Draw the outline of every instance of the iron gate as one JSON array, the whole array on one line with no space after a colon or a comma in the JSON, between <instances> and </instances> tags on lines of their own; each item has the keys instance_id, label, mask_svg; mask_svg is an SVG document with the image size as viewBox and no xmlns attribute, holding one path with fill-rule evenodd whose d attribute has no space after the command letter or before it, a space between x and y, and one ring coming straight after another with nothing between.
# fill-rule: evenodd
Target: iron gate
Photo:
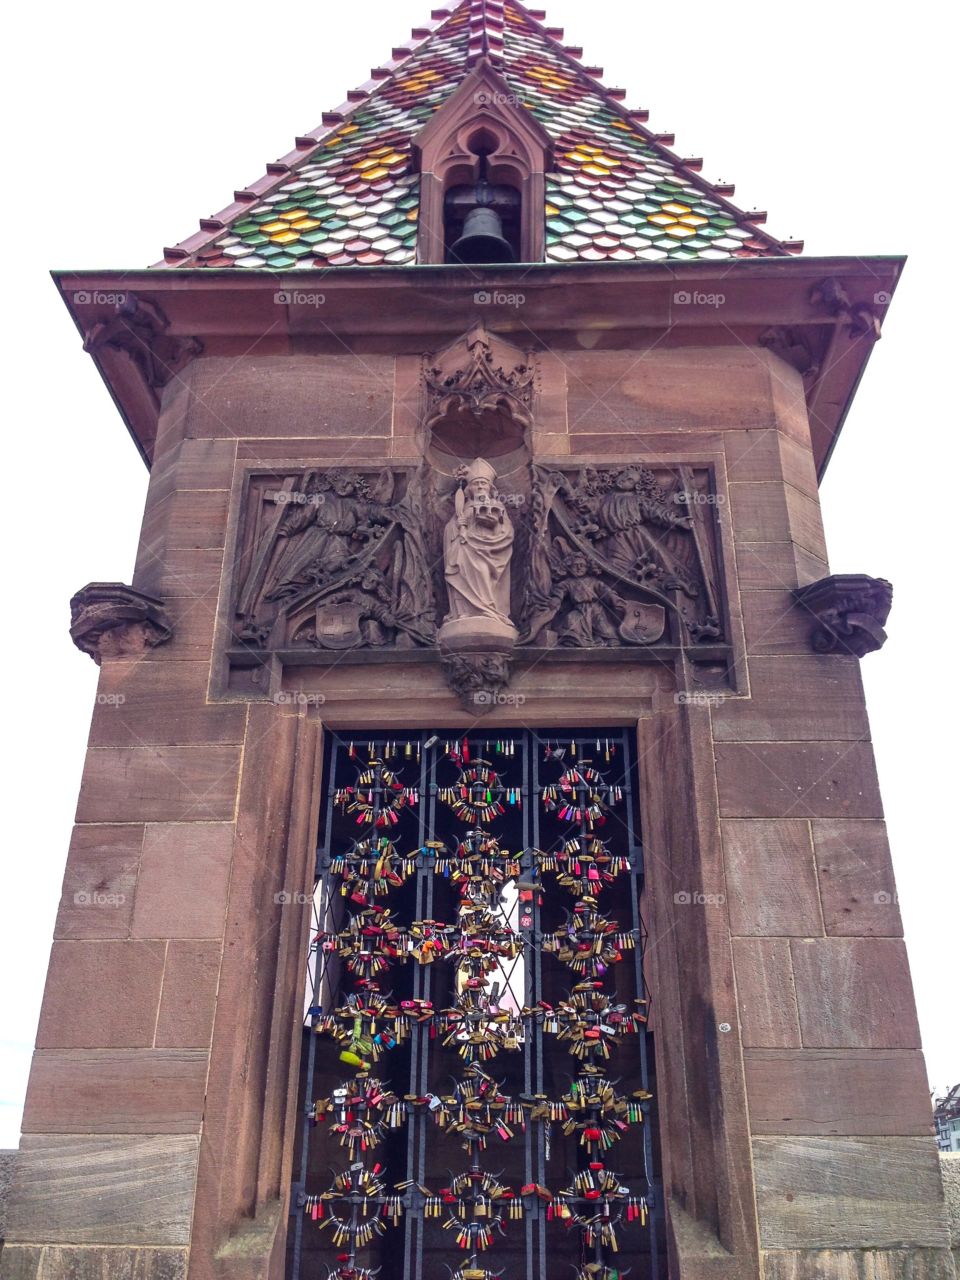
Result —
<instances>
[{"instance_id":1,"label":"iron gate","mask_svg":"<svg viewBox=\"0 0 960 1280\"><path fill-rule=\"evenodd\" d=\"M620 729L563 732L334 734L328 740L301 1074L302 1128L296 1153L288 1257L289 1280L422 1280L449 1272L453 1280L560 1279L575 1271L582 1280L659 1280L662 1238L652 1074L642 969L644 933L639 911L642 870L630 735Z\"/></svg>"}]
</instances>

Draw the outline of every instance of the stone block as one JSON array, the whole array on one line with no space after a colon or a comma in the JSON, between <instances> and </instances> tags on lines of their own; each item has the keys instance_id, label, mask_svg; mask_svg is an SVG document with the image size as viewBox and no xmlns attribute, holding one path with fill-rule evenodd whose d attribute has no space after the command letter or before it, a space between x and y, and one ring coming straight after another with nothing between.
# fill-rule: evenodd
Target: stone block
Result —
<instances>
[{"instance_id":1,"label":"stone block","mask_svg":"<svg viewBox=\"0 0 960 1280\"><path fill-rule=\"evenodd\" d=\"M723 699L713 713L713 733L717 741L772 741L776 742L866 740L869 734L858 661L855 657L835 657L810 654L805 657L752 657L749 662L749 697Z\"/></svg>"},{"instance_id":2,"label":"stone block","mask_svg":"<svg viewBox=\"0 0 960 1280\"><path fill-rule=\"evenodd\" d=\"M752 939L742 938L732 941L742 1042L746 1046L787 1048L801 1046L800 1031L789 946L785 939Z\"/></svg>"},{"instance_id":3,"label":"stone block","mask_svg":"<svg viewBox=\"0 0 960 1280\"><path fill-rule=\"evenodd\" d=\"M762 1137L752 1140L762 1247L767 1249L946 1248L949 1242L945 1218L936 1148L932 1138L902 1137Z\"/></svg>"},{"instance_id":4,"label":"stone block","mask_svg":"<svg viewBox=\"0 0 960 1280\"><path fill-rule=\"evenodd\" d=\"M75 826L71 839L55 931L57 938L126 938L130 931L143 835L143 825L135 823L119 825Z\"/></svg>"},{"instance_id":5,"label":"stone block","mask_svg":"<svg viewBox=\"0 0 960 1280\"><path fill-rule=\"evenodd\" d=\"M722 826L726 886L731 932L740 936L815 935L823 932L809 822L794 820L723 820Z\"/></svg>"},{"instance_id":6,"label":"stone block","mask_svg":"<svg viewBox=\"0 0 960 1280\"><path fill-rule=\"evenodd\" d=\"M829 936L902 936L902 927L885 826L881 821L835 820L818 819L811 823L826 932Z\"/></svg>"},{"instance_id":7,"label":"stone block","mask_svg":"<svg viewBox=\"0 0 960 1280\"><path fill-rule=\"evenodd\" d=\"M869 744L851 741L835 743L718 743L715 750L721 815L732 817L882 817L882 809L872 752Z\"/></svg>"},{"instance_id":8,"label":"stone block","mask_svg":"<svg viewBox=\"0 0 960 1280\"><path fill-rule=\"evenodd\" d=\"M220 966L221 946L219 942L172 940L167 947L162 997L157 1021L155 1042L158 1048L209 1047L217 997L217 984Z\"/></svg>"},{"instance_id":9,"label":"stone block","mask_svg":"<svg viewBox=\"0 0 960 1280\"><path fill-rule=\"evenodd\" d=\"M803 1046L810 1048L920 1048L920 1038L905 948L902 940L881 938L827 938L790 941Z\"/></svg>"},{"instance_id":10,"label":"stone block","mask_svg":"<svg viewBox=\"0 0 960 1280\"><path fill-rule=\"evenodd\" d=\"M136 905L132 925L133 936L143 938L221 938L224 928L224 916L234 829L231 823L174 823L146 825Z\"/></svg>"},{"instance_id":11,"label":"stone block","mask_svg":"<svg viewBox=\"0 0 960 1280\"><path fill-rule=\"evenodd\" d=\"M208 1057L204 1050L139 1049L109 1050L40 1050L34 1056L24 1113L23 1130L29 1133L198 1133L202 1119Z\"/></svg>"},{"instance_id":12,"label":"stone block","mask_svg":"<svg viewBox=\"0 0 960 1280\"><path fill-rule=\"evenodd\" d=\"M237 745L217 745L199 746L161 746L144 748L108 747L90 749L87 754L76 820L82 823L106 822L223 821L233 818L239 771L240 749Z\"/></svg>"},{"instance_id":13,"label":"stone block","mask_svg":"<svg viewBox=\"0 0 960 1280\"><path fill-rule=\"evenodd\" d=\"M9 1240L15 1243L143 1245L188 1245L195 1189L198 1137L175 1135L158 1136L102 1135L80 1136L26 1134L21 1143L10 1213Z\"/></svg>"},{"instance_id":14,"label":"stone block","mask_svg":"<svg viewBox=\"0 0 960 1280\"><path fill-rule=\"evenodd\" d=\"M913 1050L781 1049L748 1048L743 1052L752 1132L756 1135L771 1134L862 1136L923 1136L931 1134L931 1112L922 1053Z\"/></svg>"},{"instance_id":15,"label":"stone block","mask_svg":"<svg viewBox=\"0 0 960 1280\"><path fill-rule=\"evenodd\" d=\"M58 940L53 945L37 1035L37 1048L129 1048L150 1046L153 1042L164 963L164 944L115 940Z\"/></svg>"}]
</instances>

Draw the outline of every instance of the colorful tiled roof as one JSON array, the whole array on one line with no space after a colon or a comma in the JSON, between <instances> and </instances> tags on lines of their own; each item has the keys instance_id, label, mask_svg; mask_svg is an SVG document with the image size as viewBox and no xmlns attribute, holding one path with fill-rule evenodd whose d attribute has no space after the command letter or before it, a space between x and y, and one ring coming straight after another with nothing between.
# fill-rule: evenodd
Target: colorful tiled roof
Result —
<instances>
[{"instance_id":1,"label":"colorful tiled roof","mask_svg":"<svg viewBox=\"0 0 960 1280\"><path fill-rule=\"evenodd\" d=\"M555 170L547 175L546 259L554 262L717 259L783 255L800 247L773 239L755 225L764 216L743 214L696 174L695 165L676 156L631 113L619 106L620 92L602 87L597 68L588 69L538 20L544 17L513 0L463 0L448 10L437 10L432 27L415 29L412 46L394 52L394 58L313 134L298 140L297 152L276 165L219 218L201 223L205 232L164 253L167 266L264 268L272 270L390 264L407 265L415 263L420 181L413 164L413 141L433 113L444 104L481 56L489 60L504 78L517 102L534 116L554 140Z\"/></svg>"}]
</instances>

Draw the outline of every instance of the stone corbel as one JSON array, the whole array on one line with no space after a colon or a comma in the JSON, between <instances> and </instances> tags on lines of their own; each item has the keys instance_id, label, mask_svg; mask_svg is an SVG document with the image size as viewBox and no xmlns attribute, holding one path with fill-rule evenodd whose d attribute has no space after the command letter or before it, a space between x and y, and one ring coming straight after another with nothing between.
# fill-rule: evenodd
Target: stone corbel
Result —
<instances>
[{"instance_id":1,"label":"stone corbel","mask_svg":"<svg viewBox=\"0 0 960 1280\"><path fill-rule=\"evenodd\" d=\"M797 603L811 615L815 623L810 636L811 647L817 652L824 654L848 653L859 658L882 647L887 637L884 628L892 603L893 589L888 581L859 574L830 576L796 590L794 596Z\"/></svg>"},{"instance_id":2,"label":"stone corbel","mask_svg":"<svg viewBox=\"0 0 960 1280\"><path fill-rule=\"evenodd\" d=\"M782 326L772 326L759 336L758 341L761 347L768 349L798 371L805 381L813 381L819 373L820 365L813 353L807 336L799 329Z\"/></svg>"},{"instance_id":3,"label":"stone corbel","mask_svg":"<svg viewBox=\"0 0 960 1280\"><path fill-rule=\"evenodd\" d=\"M836 321L846 323L849 338L866 336L877 342L881 335L881 322L872 305L865 303L852 303L842 284L834 278L826 278L813 287L810 294L810 300L817 308L833 317ZM879 305L889 301L887 294L876 294L874 301Z\"/></svg>"},{"instance_id":4,"label":"stone corbel","mask_svg":"<svg viewBox=\"0 0 960 1280\"><path fill-rule=\"evenodd\" d=\"M99 667L104 658L133 658L141 656L147 649L166 642L172 637L173 629L161 600L142 593L122 583L90 583L78 592L70 601L71 617L70 635L77 647L91 656Z\"/></svg>"},{"instance_id":5,"label":"stone corbel","mask_svg":"<svg viewBox=\"0 0 960 1280\"><path fill-rule=\"evenodd\" d=\"M169 321L158 305L127 292L117 304L113 316L95 326L86 337L83 348L89 353L95 353L104 347L126 352L141 373L148 387L154 390L160 390L190 358L203 351L203 343L195 337L172 336L168 333Z\"/></svg>"}]
</instances>

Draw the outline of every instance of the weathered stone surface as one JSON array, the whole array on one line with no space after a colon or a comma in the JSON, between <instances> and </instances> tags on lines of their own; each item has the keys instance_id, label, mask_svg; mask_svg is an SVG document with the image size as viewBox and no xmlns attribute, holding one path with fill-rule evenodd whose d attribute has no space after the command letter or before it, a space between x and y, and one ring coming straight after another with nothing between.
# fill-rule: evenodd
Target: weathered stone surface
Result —
<instances>
[{"instance_id":1,"label":"weathered stone surface","mask_svg":"<svg viewBox=\"0 0 960 1280\"><path fill-rule=\"evenodd\" d=\"M0 1256L2 1256L2 1243L5 1237L6 1229L7 1208L9 1201L11 1187L17 1156L17 1150L2 1149L0 1153Z\"/></svg>"},{"instance_id":2,"label":"weathered stone surface","mask_svg":"<svg viewBox=\"0 0 960 1280\"><path fill-rule=\"evenodd\" d=\"M197 1133L202 1118L208 1056L204 1050L42 1050L35 1054L28 1090L23 1123L24 1133Z\"/></svg>"},{"instance_id":3,"label":"weathered stone surface","mask_svg":"<svg viewBox=\"0 0 960 1280\"><path fill-rule=\"evenodd\" d=\"M188 1243L196 1174L198 1138L190 1136L139 1137L94 1135L89 1137L27 1134L22 1141L10 1211L9 1240L30 1243L183 1245Z\"/></svg>"},{"instance_id":4,"label":"weathered stone surface","mask_svg":"<svg viewBox=\"0 0 960 1280\"><path fill-rule=\"evenodd\" d=\"M219 938L223 934L225 905L234 827L227 823L170 823L146 825L132 930L133 936L143 938Z\"/></svg>"},{"instance_id":5,"label":"weathered stone surface","mask_svg":"<svg viewBox=\"0 0 960 1280\"><path fill-rule=\"evenodd\" d=\"M152 1045L164 965L164 944L115 940L60 940L54 942L37 1035L38 1048L132 1048Z\"/></svg>"},{"instance_id":6,"label":"weathered stone surface","mask_svg":"<svg viewBox=\"0 0 960 1280\"><path fill-rule=\"evenodd\" d=\"M750 1108L751 1131L756 1135L769 1134L872 1136L923 1136L931 1134L931 1113L922 1054L913 1050L779 1049L746 1048L743 1055Z\"/></svg>"},{"instance_id":7,"label":"weathered stone surface","mask_svg":"<svg viewBox=\"0 0 960 1280\"><path fill-rule=\"evenodd\" d=\"M212 600L215 605L219 588L224 551L217 549L195 550L181 549L168 552L163 559L139 566L135 578L135 585L141 585L141 580L153 584L153 588L167 600L179 598Z\"/></svg>"},{"instance_id":8,"label":"weathered stone surface","mask_svg":"<svg viewBox=\"0 0 960 1280\"><path fill-rule=\"evenodd\" d=\"M742 1040L744 1046L771 1047L800 1047L801 1039L789 945L786 939L742 939L733 940L733 949Z\"/></svg>"},{"instance_id":9,"label":"weathered stone surface","mask_svg":"<svg viewBox=\"0 0 960 1280\"><path fill-rule=\"evenodd\" d=\"M394 359L389 356L366 354L361 360L351 355L277 356L250 356L241 360L219 357L196 361L191 369L191 397L184 427L189 438L301 436L390 437Z\"/></svg>"},{"instance_id":10,"label":"weathered stone surface","mask_svg":"<svg viewBox=\"0 0 960 1280\"><path fill-rule=\"evenodd\" d=\"M40 1280L40 1269L43 1247L32 1245L20 1245L7 1243L0 1250L0 1280Z\"/></svg>"},{"instance_id":11,"label":"weathered stone surface","mask_svg":"<svg viewBox=\"0 0 960 1280\"><path fill-rule=\"evenodd\" d=\"M829 571L824 560L789 542L766 541L754 543L741 542L736 549L739 590L762 590L791 589L816 581Z\"/></svg>"},{"instance_id":12,"label":"weathered stone surface","mask_svg":"<svg viewBox=\"0 0 960 1280\"><path fill-rule=\"evenodd\" d=\"M901 940L877 938L828 938L807 940L792 939L790 944L803 1044L809 1048L920 1048L920 1038L905 948Z\"/></svg>"},{"instance_id":13,"label":"weathered stone surface","mask_svg":"<svg viewBox=\"0 0 960 1280\"><path fill-rule=\"evenodd\" d=\"M748 482L730 483L729 490L734 537L738 542L751 543L784 541L793 543L824 561L827 555L817 500L779 482Z\"/></svg>"},{"instance_id":14,"label":"weathered stone surface","mask_svg":"<svg viewBox=\"0 0 960 1280\"><path fill-rule=\"evenodd\" d=\"M213 941L173 940L167 944L163 989L156 1029L156 1047L208 1047L210 1040L214 1015L222 944Z\"/></svg>"},{"instance_id":15,"label":"weathered stone surface","mask_svg":"<svg viewBox=\"0 0 960 1280\"><path fill-rule=\"evenodd\" d=\"M762 1247L769 1249L831 1249L928 1247L947 1248L949 1241L944 1211L936 1147L932 1138L798 1137L760 1137L753 1140L754 1161Z\"/></svg>"},{"instance_id":16,"label":"weathered stone surface","mask_svg":"<svg viewBox=\"0 0 960 1280\"><path fill-rule=\"evenodd\" d=\"M715 710L713 718L714 737L719 741L775 741L779 742L865 740L869 735L858 662L855 658L756 656L749 661L749 697L724 699Z\"/></svg>"},{"instance_id":17,"label":"weathered stone surface","mask_svg":"<svg viewBox=\"0 0 960 1280\"><path fill-rule=\"evenodd\" d=\"M832 1250L793 1252L773 1251L763 1254L763 1280L954 1280L955 1273L949 1252L939 1249Z\"/></svg>"},{"instance_id":18,"label":"weathered stone surface","mask_svg":"<svg viewBox=\"0 0 960 1280\"><path fill-rule=\"evenodd\" d=\"M951 1239L951 1245L958 1262L960 1262L960 1153L956 1152L947 1153L940 1152L940 1165L945 1201L946 1212Z\"/></svg>"},{"instance_id":19,"label":"weathered stone surface","mask_svg":"<svg viewBox=\"0 0 960 1280\"><path fill-rule=\"evenodd\" d=\"M721 815L731 817L882 817L882 810L872 752L869 744L860 742L822 743L717 743L716 755Z\"/></svg>"},{"instance_id":20,"label":"weathered stone surface","mask_svg":"<svg viewBox=\"0 0 960 1280\"><path fill-rule=\"evenodd\" d=\"M87 755L77 817L80 823L111 822L214 821L231 819L234 811L240 759L239 745L215 745L189 747L163 746L148 748L109 747L90 749Z\"/></svg>"},{"instance_id":21,"label":"weathered stone surface","mask_svg":"<svg viewBox=\"0 0 960 1280\"><path fill-rule=\"evenodd\" d=\"M734 935L757 936L789 935L808 936L820 934L823 930L809 822L798 819L780 820L724 820L721 825L731 930Z\"/></svg>"},{"instance_id":22,"label":"weathered stone surface","mask_svg":"<svg viewBox=\"0 0 960 1280\"><path fill-rule=\"evenodd\" d=\"M766 366L751 353L713 347L647 351L640 359L634 351L563 352L563 359L567 369L569 433L624 431L688 432L775 426L775 418Z\"/></svg>"},{"instance_id":23,"label":"weathered stone surface","mask_svg":"<svg viewBox=\"0 0 960 1280\"><path fill-rule=\"evenodd\" d=\"M879 821L835 820L817 819L811 824L826 931L829 936L902 936L902 927L885 825Z\"/></svg>"},{"instance_id":24,"label":"weathered stone surface","mask_svg":"<svg viewBox=\"0 0 960 1280\"><path fill-rule=\"evenodd\" d=\"M809 636L809 620L796 607L792 592L784 589L741 591L740 600L748 654L773 655L808 655L810 651Z\"/></svg>"},{"instance_id":25,"label":"weathered stone surface","mask_svg":"<svg viewBox=\"0 0 960 1280\"><path fill-rule=\"evenodd\" d=\"M244 706L234 703L209 703L206 699L209 662L166 661L138 662L110 662L102 669L96 709L90 735L90 747L141 747L157 745L189 746L199 744L228 744L242 742L246 715Z\"/></svg>"},{"instance_id":26,"label":"weathered stone surface","mask_svg":"<svg viewBox=\"0 0 960 1280\"><path fill-rule=\"evenodd\" d=\"M129 936L143 836L143 825L136 823L119 825L75 826L70 844L55 932L57 938L123 938Z\"/></svg>"}]
</instances>

